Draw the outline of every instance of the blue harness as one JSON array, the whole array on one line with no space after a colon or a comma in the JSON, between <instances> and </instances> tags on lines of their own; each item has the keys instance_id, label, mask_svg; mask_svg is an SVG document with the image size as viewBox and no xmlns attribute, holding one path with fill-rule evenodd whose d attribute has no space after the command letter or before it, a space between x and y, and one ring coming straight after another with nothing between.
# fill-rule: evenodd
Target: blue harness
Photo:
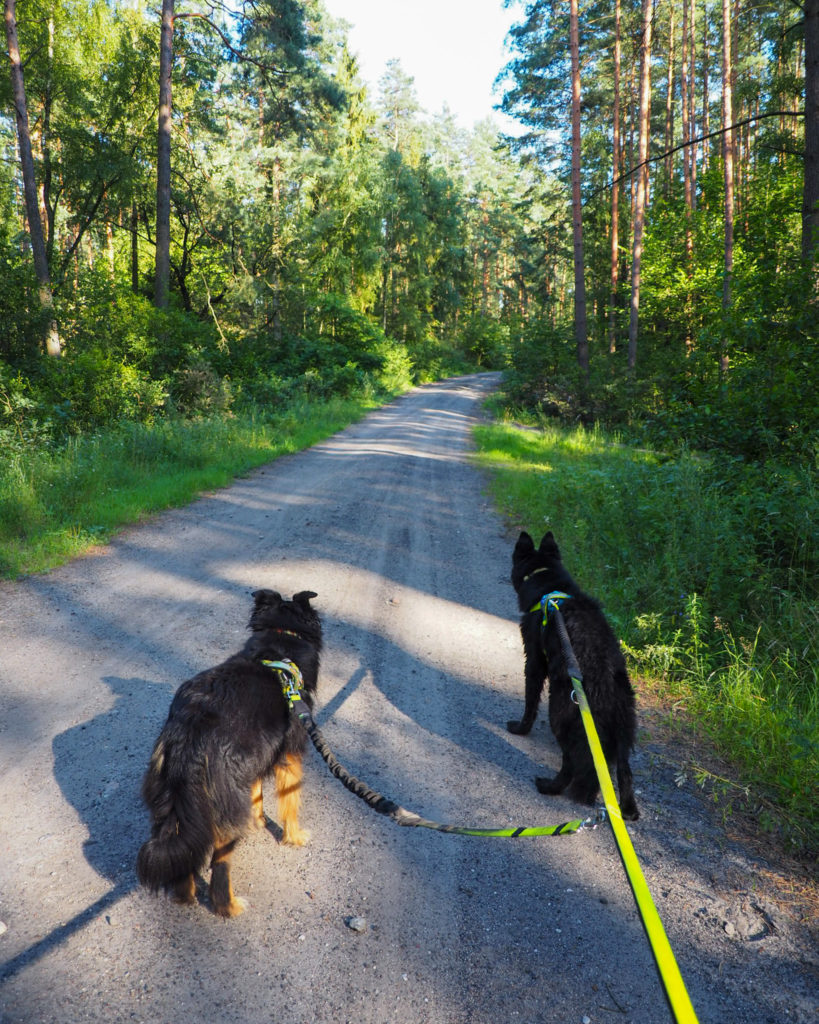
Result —
<instances>
[{"instance_id":1,"label":"blue harness","mask_svg":"<svg viewBox=\"0 0 819 1024\"><path fill-rule=\"evenodd\" d=\"M544 595L537 603L529 609L530 613L542 608L542 624L544 628L547 624L549 612L551 611L560 610L564 601L571 599L571 595L558 591L554 591Z\"/></svg>"}]
</instances>

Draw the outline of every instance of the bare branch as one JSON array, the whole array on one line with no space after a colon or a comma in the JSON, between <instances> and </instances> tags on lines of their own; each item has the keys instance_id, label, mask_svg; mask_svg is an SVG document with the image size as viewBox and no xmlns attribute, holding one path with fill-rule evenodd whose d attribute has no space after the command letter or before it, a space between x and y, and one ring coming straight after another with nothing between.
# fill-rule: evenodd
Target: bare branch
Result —
<instances>
[{"instance_id":1,"label":"bare branch","mask_svg":"<svg viewBox=\"0 0 819 1024\"><path fill-rule=\"evenodd\" d=\"M587 198L584 205L597 195L611 188L620 182L627 179L642 168L652 163L657 162L685 148L722 135L746 125L772 117L805 117L804 111L772 111L762 114L754 115L737 122L727 128L722 128L682 143L657 155L648 158L644 161L637 164L621 175L613 179L603 186L593 191Z\"/></svg>"},{"instance_id":2,"label":"bare branch","mask_svg":"<svg viewBox=\"0 0 819 1024\"><path fill-rule=\"evenodd\" d=\"M250 56L246 53L236 48L218 25L207 15L201 13L191 12L191 13L174 14L174 20L183 19L196 19L204 22L217 33L226 48L238 61L251 64L264 71L283 76L287 76L290 72L266 63Z\"/></svg>"}]
</instances>

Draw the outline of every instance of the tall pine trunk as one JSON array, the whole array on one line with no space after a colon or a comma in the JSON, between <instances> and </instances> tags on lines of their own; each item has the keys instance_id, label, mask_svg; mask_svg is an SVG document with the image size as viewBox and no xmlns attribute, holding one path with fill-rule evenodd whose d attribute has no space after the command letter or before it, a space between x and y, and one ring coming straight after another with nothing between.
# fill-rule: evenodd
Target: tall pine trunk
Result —
<instances>
[{"instance_id":1,"label":"tall pine trunk","mask_svg":"<svg viewBox=\"0 0 819 1024\"><path fill-rule=\"evenodd\" d=\"M632 371L636 368L637 352L643 235L648 186L648 144L651 94L650 71L653 12L653 0L642 0L642 33L640 73L639 129L637 185L635 199L632 263L632 281L629 332L628 367Z\"/></svg>"},{"instance_id":2,"label":"tall pine trunk","mask_svg":"<svg viewBox=\"0 0 819 1024\"><path fill-rule=\"evenodd\" d=\"M819 0L804 0L805 20L805 151L802 222L802 253L804 261L815 270L817 266L816 248L819 241Z\"/></svg>"},{"instance_id":3,"label":"tall pine trunk","mask_svg":"<svg viewBox=\"0 0 819 1024\"><path fill-rule=\"evenodd\" d=\"M724 272L722 305L724 310L730 308L733 264L734 206L734 159L733 104L732 82L733 76L731 16L731 0L722 0L722 24L723 44L722 48L723 130L724 194ZM725 354L723 353L723 366L725 361Z\"/></svg>"},{"instance_id":4,"label":"tall pine trunk","mask_svg":"<svg viewBox=\"0 0 819 1024\"><path fill-rule=\"evenodd\" d=\"M135 198L131 203L130 220L131 248L130 258L131 272L131 290L135 295L139 294L139 242L138 238L139 222L139 211Z\"/></svg>"},{"instance_id":5,"label":"tall pine trunk","mask_svg":"<svg viewBox=\"0 0 819 1024\"><path fill-rule=\"evenodd\" d=\"M691 134L689 98L689 79L692 73L692 69L690 65L689 30L689 0L683 0L682 41L681 97L682 143L683 144L682 157L685 211L686 215L686 252L689 254L690 225L692 206L692 198L689 153Z\"/></svg>"},{"instance_id":6,"label":"tall pine trunk","mask_svg":"<svg viewBox=\"0 0 819 1024\"><path fill-rule=\"evenodd\" d=\"M670 7L669 22L669 39L667 61L666 105L665 132L664 138L666 154L664 162L665 166L664 177L664 195L669 196L672 190L674 161L672 152L674 141L674 72L675 50L675 6L672 2Z\"/></svg>"},{"instance_id":7,"label":"tall pine trunk","mask_svg":"<svg viewBox=\"0 0 819 1024\"><path fill-rule=\"evenodd\" d=\"M696 210L697 204L697 195L696 191L697 179L697 149L696 112L696 7L695 0L690 0L689 29L690 35L689 58L690 64L689 87L689 136L691 143L689 148L691 197L692 210Z\"/></svg>"},{"instance_id":8,"label":"tall pine trunk","mask_svg":"<svg viewBox=\"0 0 819 1024\"><path fill-rule=\"evenodd\" d=\"M572 140L571 154L573 246L574 252L574 316L578 366L588 376L589 361L582 225L581 174L580 94L578 0L570 0L570 40L572 97L571 106Z\"/></svg>"},{"instance_id":9,"label":"tall pine trunk","mask_svg":"<svg viewBox=\"0 0 819 1024\"><path fill-rule=\"evenodd\" d=\"M39 206L22 62L20 56L16 18L16 0L5 0L4 7L5 28L10 64L10 74L17 129L26 212L35 272L38 283L39 300L44 319L43 340L46 352L50 356L61 356L61 346L54 313L50 273Z\"/></svg>"},{"instance_id":10,"label":"tall pine trunk","mask_svg":"<svg viewBox=\"0 0 819 1024\"><path fill-rule=\"evenodd\" d=\"M169 300L170 278L170 217L171 195L171 150L172 76L174 13L175 0L163 0L161 19L157 153L156 236L154 303L157 308L167 308Z\"/></svg>"},{"instance_id":11,"label":"tall pine trunk","mask_svg":"<svg viewBox=\"0 0 819 1024\"><path fill-rule=\"evenodd\" d=\"M621 0L615 0L614 76L612 177L614 182L612 189L611 206L611 254L610 277L609 340L609 352L614 355L616 349L616 311L619 271L619 207L620 187L619 178L621 161L620 118L621 24Z\"/></svg>"},{"instance_id":12,"label":"tall pine trunk","mask_svg":"<svg viewBox=\"0 0 819 1024\"><path fill-rule=\"evenodd\" d=\"M709 107L709 81L708 12L706 8L703 20L703 41L702 76L703 80L702 87L702 105L703 167L707 172L709 163L710 147L708 136L710 132Z\"/></svg>"}]
</instances>

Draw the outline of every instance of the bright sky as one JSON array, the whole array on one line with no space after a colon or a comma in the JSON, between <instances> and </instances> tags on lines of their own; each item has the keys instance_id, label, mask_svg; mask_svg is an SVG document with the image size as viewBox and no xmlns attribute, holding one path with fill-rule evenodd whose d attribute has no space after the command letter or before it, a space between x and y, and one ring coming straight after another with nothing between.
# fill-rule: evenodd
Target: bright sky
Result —
<instances>
[{"instance_id":1,"label":"bright sky","mask_svg":"<svg viewBox=\"0 0 819 1024\"><path fill-rule=\"evenodd\" d=\"M388 61L397 58L403 71L414 78L414 87L420 104L428 114L439 113L446 103L465 129L491 115L503 130L512 132L514 124L492 108L502 97L493 93L492 87L497 74L509 59L505 46L506 35L511 25L522 17L521 7L503 9L502 0L323 0L330 14L352 24L349 31L350 49L358 57L362 78L370 85L373 98L378 95L378 82L384 73Z\"/></svg>"}]
</instances>

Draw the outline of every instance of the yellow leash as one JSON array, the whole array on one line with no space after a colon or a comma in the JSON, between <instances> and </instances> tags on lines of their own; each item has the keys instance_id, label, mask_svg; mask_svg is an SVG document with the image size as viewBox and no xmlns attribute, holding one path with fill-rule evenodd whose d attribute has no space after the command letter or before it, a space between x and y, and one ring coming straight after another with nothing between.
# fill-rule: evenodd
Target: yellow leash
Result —
<instances>
[{"instance_id":1,"label":"yellow leash","mask_svg":"<svg viewBox=\"0 0 819 1024\"><path fill-rule=\"evenodd\" d=\"M605 805L624 868L626 872L674 1019L679 1024L699 1024L673 953L624 823L606 761L582 684L582 676L571 646L563 617L556 602L549 604L549 612L554 616L567 664L568 673L574 685L574 693L591 751Z\"/></svg>"}]
</instances>

